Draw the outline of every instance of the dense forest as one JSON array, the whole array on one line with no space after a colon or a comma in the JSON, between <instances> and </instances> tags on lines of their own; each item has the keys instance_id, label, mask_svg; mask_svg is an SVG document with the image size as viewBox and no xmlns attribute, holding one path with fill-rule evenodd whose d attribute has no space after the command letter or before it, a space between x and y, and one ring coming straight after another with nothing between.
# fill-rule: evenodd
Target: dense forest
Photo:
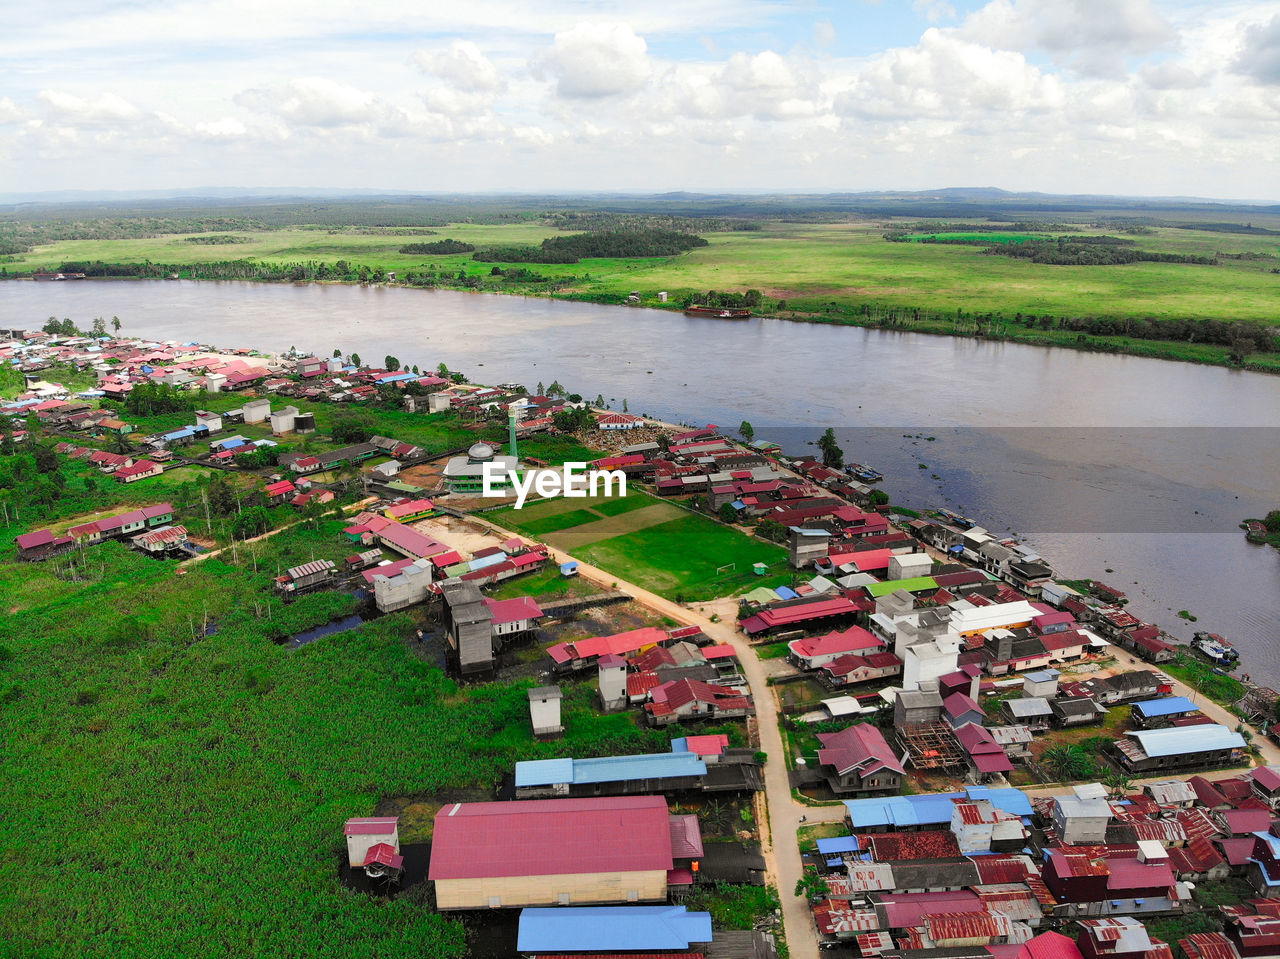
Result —
<instances>
[{"instance_id":1,"label":"dense forest","mask_svg":"<svg viewBox=\"0 0 1280 959\"><path fill-rule=\"evenodd\" d=\"M1122 240L1112 237L1059 237L1054 240L1030 240L1020 243L995 244L983 247L982 253L1028 259L1041 264L1083 266L1118 265L1139 262L1148 262L1214 265L1216 261L1211 257L1140 250L1131 246L1133 240Z\"/></svg>"},{"instance_id":2,"label":"dense forest","mask_svg":"<svg viewBox=\"0 0 1280 959\"><path fill-rule=\"evenodd\" d=\"M455 240L451 238L433 242L405 244L398 249L401 254L430 254L447 255L474 252L476 248L471 244Z\"/></svg>"},{"instance_id":3,"label":"dense forest","mask_svg":"<svg viewBox=\"0 0 1280 959\"><path fill-rule=\"evenodd\" d=\"M614 258L674 256L694 248L707 246L708 242L702 237L680 231L663 229L637 229L581 233L546 238L539 247L504 246L487 248L476 252L472 258L480 262L507 262L573 264L584 258Z\"/></svg>"}]
</instances>

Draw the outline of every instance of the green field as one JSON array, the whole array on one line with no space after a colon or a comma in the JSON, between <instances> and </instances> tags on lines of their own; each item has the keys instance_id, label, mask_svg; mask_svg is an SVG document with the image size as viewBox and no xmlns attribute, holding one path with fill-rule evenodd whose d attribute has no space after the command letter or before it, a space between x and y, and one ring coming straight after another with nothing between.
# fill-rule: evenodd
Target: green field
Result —
<instances>
[{"instance_id":1,"label":"green field","mask_svg":"<svg viewBox=\"0 0 1280 959\"><path fill-rule=\"evenodd\" d=\"M293 228L245 233L248 242L226 245L192 244L185 234L136 239L60 240L5 259L4 269L13 272L53 267L67 261L150 262L178 265L208 263L240 258L272 262L346 262L400 273L433 272L441 286L458 285L460 271L482 290L531 293L617 303L635 289L647 305L657 306L656 291L669 291L668 309L703 291L761 291L763 313L807 321L882 325L933 333L992 336L1030 343L1116 351L1206 363L1228 363L1227 345L1133 336L1130 324L1195 319L1273 323L1280 286L1280 237L1156 226L1135 237L1139 250L1192 255L1243 254L1246 259L1223 259L1215 266L1150 262L1088 267L1058 266L983 254L979 246L886 242L884 232L912 228L914 221L879 218L831 223L767 221L756 231L706 233L709 245L675 257L585 259L572 265L530 264L546 283L514 287L491 275L492 264L472 261L469 254L425 256L397 252L411 237ZM533 244L559 233L552 225L526 220L507 224L458 223L434 228L438 238L450 237L479 246ZM1084 337L1067 329L1020 326L1014 321L1018 313L1047 318L1098 317L1121 321L1118 329ZM940 236L1006 241L1035 235L983 230L988 221L975 221L972 233L956 229ZM1280 371L1280 355L1259 352L1248 358L1251 368ZM1086 213L1073 236L1117 233L1115 226L1091 224ZM995 321L978 329L972 317L988 313ZM1274 227L1277 219L1261 213L1251 219Z\"/></svg>"},{"instance_id":2,"label":"green field","mask_svg":"<svg viewBox=\"0 0 1280 959\"><path fill-rule=\"evenodd\" d=\"M704 600L739 593L766 581L753 573L753 563L766 562L774 575L786 569L785 550L643 492L631 490L625 499L551 499L517 510L510 508L486 514L496 523L543 540L587 562L663 596L683 601Z\"/></svg>"},{"instance_id":3,"label":"green field","mask_svg":"<svg viewBox=\"0 0 1280 959\"><path fill-rule=\"evenodd\" d=\"M640 729L633 714L597 715L590 683L565 686L565 739L536 743L528 732L526 683L456 686L406 642L417 624L410 613L396 613L292 651L269 641L351 613L355 600L343 593L314 593L286 606L272 596L271 579L279 566L350 551L331 520L316 530L297 528L265 542L258 556L224 557L194 564L180 577L173 562L154 561L115 544L93 548L84 579L64 580L56 563L16 564L11 543L0 554L0 590L24 598L24 614L0 619L0 731L5 747L6 787L0 795L0 954L8 956L166 959L173 956L461 957L466 954L461 923L434 913L421 886L392 902L344 891L336 881L346 818L374 814L388 797L413 797L427 804L488 794L518 759L663 751L677 731ZM205 617L218 628L204 636Z\"/></svg>"}]
</instances>

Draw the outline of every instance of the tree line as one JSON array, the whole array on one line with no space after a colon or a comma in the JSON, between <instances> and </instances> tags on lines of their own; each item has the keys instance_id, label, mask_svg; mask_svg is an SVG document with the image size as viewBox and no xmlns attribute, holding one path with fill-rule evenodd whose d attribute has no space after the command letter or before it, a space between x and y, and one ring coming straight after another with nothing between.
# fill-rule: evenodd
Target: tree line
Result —
<instances>
[{"instance_id":1,"label":"tree line","mask_svg":"<svg viewBox=\"0 0 1280 959\"><path fill-rule=\"evenodd\" d=\"M398 249L401 254L424 254L447 255L474 252L476 248L473 244L455 240L451 238L433 242L405 244Z\"/></svg>"},{"instance_id":2,"label":"tree line","mask_svg":"<svg viewBox=\"0 0 1280 959\"><path fill-rule=\"evenodd\" d=\"M1140 250L1123 245L1134 241L1103 237L1070 238L1059 237L1048 241L1030 240L1020 243L994 244L985 246L981 253L1028 259L1039 264L1081 266L1121 265L1137 262L1150 262L1204 265L1216 265L1216 259L1204 256Z\"/></svg>"},{"instance_id":3,"label":"tree line","mask_svg":"<svg viewBox=\"0 0 1280 959\"><path fill-rule=\"evenodd\" d=\"M540 246L499 246L478 250L472 258L479 262L515 262L573 264L584 258L624 258L674 256L692 249L709 245L707 240L697 235L671 229L639 229L635 230L610 230L544 238Z\"/></svg>"}]
</instances>

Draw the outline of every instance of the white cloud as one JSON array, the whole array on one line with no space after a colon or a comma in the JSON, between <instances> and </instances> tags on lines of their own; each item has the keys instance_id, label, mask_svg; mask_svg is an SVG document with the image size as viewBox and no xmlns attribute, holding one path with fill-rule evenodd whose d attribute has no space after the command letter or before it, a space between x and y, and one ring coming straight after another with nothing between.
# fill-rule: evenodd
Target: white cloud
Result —
<instances>
[{"instance_id":1,"label":"white cloud","mask_svg":"<svg viewBox=\"0 0 1280 959\"><path fill-rule=\"evenodd\" d=\"M86 98L62 90L44 90L36 98L43 104L49 116L84 126L104 126L137 119L142 113L134 104L111 92L105 92L92 99Z\"/></svg>"},{"instance_id":2,"label":"white cloud","mask_svg":"<svg viewBox=\"0 0 1280 959\"><path fill-rule=\"evenodd\" d=\"M329 128L380 123L397 111L389 108L371 93L322 77L301 77L273 87L247 89L234 98L238 104L255 112L276 116L289 123L302 127Z\"/></svg>"},{"instance_id":3,"label":"white cloud","mask_svg":"<svg viewBox=\"0 0 1280 959\"><path fill-rule=\"evenodd\" d=\"M542 58L538 66L541 74L555 81L558 94L565 97L590 99L634 92L644 85L652 71L645 40L636 34L628 24L606 24L579 23L570 30L555 35L554 45Z\"/></svg>"},{"instance_id":4,"label":"white cloud","mask_svg":"<svg viewBox=\"0 0 1280 959\"><path fill-rule=\"evenodd\" d=\"M944 20L955 20L957 13L953 5L945 0L913 0L913 10L931 24L940 22Z\"/></svg>"},{"instance_id":5,"label":"white cloud","mask_svg":"<svg viewBox=\"0 0 1280 959\"><path fill-rule=\"evenodd\" d=\"M1250 77L1260 83L1268 85L1280 85L1280 13L1276 13L1268 23L1251 25L1244 29L1242 51L1233 66L1236 71Z\"/></svg>"},{"instance_id":6,"label":"white cloud","mask_svg":"<svg viewBox=\"0 0 1280 959\"><path fill-rule=\"evenodd\" d=\"M819 47L828 47L835 43L837 36L837 32L833 24L828 20L817 21L813 26L813 34L814 44Z\"/></svg>"},{"instance_id":7,"label":"white cloud","mask_svg":"<svg viewBox=\"0 0 1280 959\"><path fill-rule=\"evenodd\" d=\"M1118 77L1124 73L1124 57L1147 54L1168 47L1176 41L1176 32L1151 0L994 0L969 16L960 29L963 36L972 41L1007 50L1023 51L1040 50L1049 54L1057 63L1068 65L1081 74Z\"/></svg>"},{"instance_id":8,"label":"white cloud","mask_svg":"<svg viewBox=\"0 0 1280 959\"><path fill-rule=\"evenodd\" d=\"M447 49L440 51L417 50L412 57L413 62L427 72L448 82L454 89L469 93L488 93L498 91L503 85L502 78L492 61L484 55L474 41L454 40Z\"/></svg>"},{"instance_id":9,"label":"white cloud","mask_svg":"<svg viewBox=\"0 0 1280 959\"><path fill-rule=\"evenodd\" d=\"M952 32L932 28L926 31L917 47L891 50L871 63L857 79L852 88L836 97L837 110L844 114L866 118L911 120L921 118L965 120L976 113L993 112L1007 116L1059 107L1065 98L1062 84L1054 77L1045 75L1020 53L991 49L959 38Z\"/></svg>"},{"instance_id":10,"label":"white cloud","mask_svg":"<svg viewBox=\"0 0 1280 959\"><path fill-rule=\"evenodd\" d=\"M16 123L28 117L27 111L22 110L13 100L7 97L0 97L0 124L7 124Z\"/></svg>"},{"instance_id":11,"label":"white cloud","mask_svg":"<svg viewBox=\"0 0 1280 959\"><path fill-rule=\"evenodd\" d=\"M1157 64L1147 64L1139 72L1140 77L1147 86L1157 90L1185 90L1198 88L1204 85L1205 79L1183 63L1172 61L1165 61Z\"/></svg>"}]
</instances>

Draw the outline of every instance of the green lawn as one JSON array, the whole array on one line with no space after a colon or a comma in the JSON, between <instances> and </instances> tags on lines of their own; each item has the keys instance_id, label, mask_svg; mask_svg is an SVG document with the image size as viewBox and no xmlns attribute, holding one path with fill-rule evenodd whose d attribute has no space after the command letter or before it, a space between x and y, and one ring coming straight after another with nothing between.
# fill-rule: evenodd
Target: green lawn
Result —
<instances>
[{"instance_id":1,"label":"green lawn","mask_svg":"<svg viewBox=\"0 0 1280 959\"><path fill-rule=\"evenodd\" d=\"M777 546L756 540L741 532L700 516L686 515L671 521L585 546L576 554L591 564L607 569L625 579L662 595L687 601L704 600L738 593L754 586L759 581L752 571L753 563L764 562L775 568L786 565L786 551ZM725 564L736 564L733 570L720 570Z\"/></svg>"},{"instance_id":2,"label":"green lawn","mask_svg":"<svg viewBox=\"0 0 1280 959\"><path fill-rule=\"evenodd\" d=\"M521 532L540 537L546 534L572 528L595 521L601 517L588 509L573 509L565 512L554 513L537 518L523 520L518 524ZM572 504L573 500L565 500Z\"/></svg>"},{"instance_id":3,"label":"green lawn","mask_svg":"<svg viewBox=\"0 0 1280 959\"><path fill-rule=\"evenodd\" d=\"M485 514L497 524L531 536L537 536L583 560L664 596L686 600L701 600L736 594L769 581L788 582L785 550L701 515L690 513L673 504L638 490L630 490L625 498L553 498L517 510L511 507ZM769 564L771 577L756 577L751 566L757 561ZM729 563L737 566L731 570L718 570ZM627 523L634 513L635 525Z\"/></svg>"}]
</instances>

